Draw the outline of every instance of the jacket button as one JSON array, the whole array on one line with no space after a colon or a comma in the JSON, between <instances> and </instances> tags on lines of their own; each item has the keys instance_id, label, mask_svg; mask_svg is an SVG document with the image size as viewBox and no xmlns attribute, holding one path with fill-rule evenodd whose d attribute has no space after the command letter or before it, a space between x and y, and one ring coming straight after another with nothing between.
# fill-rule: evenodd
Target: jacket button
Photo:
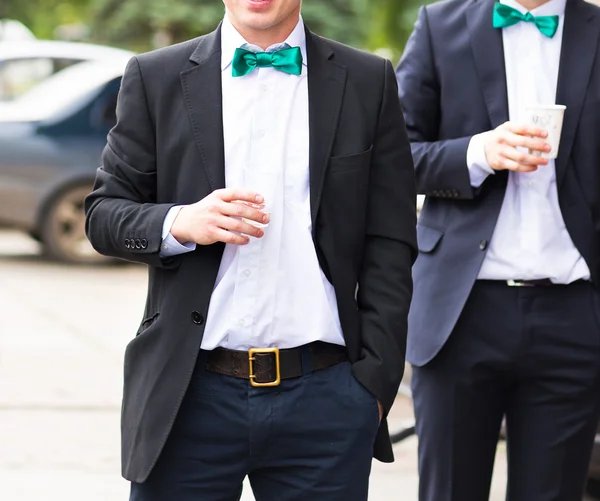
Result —
<instances>
[{"instance_id":1,"label":"jacket button","mask_svg":"<svg viewBox=\"0 0 600 501\"><path fill-rule=\"evenodd\" d=\"M479 249L483 251L487 249L488 245L488 241L486 240L482 240L479 245Z\"/></svg>"},{"instance_id":2,"label":"jacket button","mask_svg":"<svg viewBox=\"0 0 600 501\"><path fill-rule=\"evenodd\" d=\"M201 325L204 323L204 319L202 315L197 311L193 311L191 315L191 317L194 324Z\"/></svg>"},{"instance_id":3,"label":"jacket button","mask_svg":"<svg viewBox=\"0 0 600 501\"><path fill-rule=\"evenodd\" d=\"M148 243L147 239L142 239L141 242L141 247L142 249L146 249L148 247Z\"/></svg>"}]
</instances>

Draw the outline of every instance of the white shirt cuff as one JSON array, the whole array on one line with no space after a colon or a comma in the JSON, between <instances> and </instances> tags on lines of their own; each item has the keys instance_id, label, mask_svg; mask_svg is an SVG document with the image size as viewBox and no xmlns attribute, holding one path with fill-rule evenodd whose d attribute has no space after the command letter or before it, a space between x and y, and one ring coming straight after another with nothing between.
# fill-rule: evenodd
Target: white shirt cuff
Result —
<instances>
[{"instance_id":1,"label":"white shirt cuff","mask_svg":"<svg viewBox=\"0 0 600 501\"><path fill-rule=\"evenodd\" d=\"M482 184L489 175L495 173L493 169L490 166L486 158L484 144L485 137L484 136L485 133L481 133L473 136L470 141L467 150L466 161L469 173L471 187L478 188Z\"/></svg>"},{"instance_id":2,"label":"white shirt cuff","mask_svg":"<svg viewBox=\"0 0 600 501\"><path fill-rule=\"evenodd\" d=\"M196 244L192 242L188 242L181 244L170 232L173 224L180 211L183 206L175 206L170 209L165 217L163 224L161 249L159 254L161 258L165 258L194 251L196 248Z\"/></svg>"}]
</instances>

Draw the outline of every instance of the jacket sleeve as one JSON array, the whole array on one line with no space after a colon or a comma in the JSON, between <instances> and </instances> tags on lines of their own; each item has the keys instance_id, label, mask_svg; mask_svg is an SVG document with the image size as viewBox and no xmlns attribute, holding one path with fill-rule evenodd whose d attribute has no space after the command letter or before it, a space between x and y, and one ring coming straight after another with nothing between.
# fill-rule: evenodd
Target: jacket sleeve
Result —
<instances>
[{"instance_id":1,"label":"jacket sleeve","mask_svg":"<svg viewBox=\"0 0 600 501\"><path fill-rule=\"evenodd\" d=\"M154 127L148 109L142 76L138 60L135 56L129 63L123 77L117 105L117 125L110 131L102 157L102 165L98 170L93 191L86 199L85 203L87 236L95 249L102 254L159 267L173 267L178 263L179 257L162 260L159 254L162 238L162 226L168 211L174 204L157 204L157 182Z\"/></svg>"},{"instance_id":2,"label":"jacket sleeve","mask_svg":"<svg viewBox=\"0 0 600 501\"><path fill-rule=\"evenodd\" d=\"M389 61L385 61L383 92L372 156L369 183L366 242L358 285L357 300L361 324L361 338L362 350L360 359L353 364L353 374L382 404L387 415L394 401L404 370L407 330L407 317L412 295L412 278L411 269L416 257L416 194L413 163L392 65Z\"/></svg>"},{"instance_id":3,"label":"jacket sleeve","mask_svg":"<svg viewBox=\"0 0 600 501\"><path fill-rule=\"evenodd\" d=\"M434 64L427 10L423 5L420 9L418 18L396 71L400 98L403 105L407 129L410 140L415 167L418 193L433 197L461 199L473 199L478 192L472 188L467 163L467 150L472 136L440 140L438 132L441 115L440 104L440 88Z\"/></svg>"}]
</instances>

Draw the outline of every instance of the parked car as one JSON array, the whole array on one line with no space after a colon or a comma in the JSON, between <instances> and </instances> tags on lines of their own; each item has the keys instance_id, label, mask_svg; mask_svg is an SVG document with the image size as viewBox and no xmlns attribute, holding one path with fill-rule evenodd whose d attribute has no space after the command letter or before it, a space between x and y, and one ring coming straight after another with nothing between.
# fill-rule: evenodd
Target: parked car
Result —
<instances>
[{"instance_id":1,"label":"parked car","mask_svg":"<svg viewBox=\"0 0 600 501\"><path fill-rule=\"evenodd\" d=\"M120 57L112 60L81 63L64 70L51 77L20 98L8 103L0 103L0 223L24 230L41 242L47 254L59 260L75 263L98 263L106 260L94 251L85 236L83 202L86 195L90 192L108 132L116 123L115 108L122 75L129 57Z\"/></svg>"},{"instance_id":2,"label":"parked car","mask_svg":"<svg viewBox=\"0 0 600 501\"><path fill-rule=\"evenodd\" d=\"M0 42L0 102L14 99L27 91L50 76L72 65L87 61L109 60L116 58L131 57L133 53L119 49L100 45L55 41L46 41L32 40L34 41Z\"/></svg>"},{"instance_id":3,"label":"parked car","mask_svg":"<svg viewBox=\"0 0 600 501\"><path fill-rule=\"evenodd\" d=\"M36 38L32 32L24 25L19 21L8 19L0 19L0 42L5 41L22 41L35 40Z\"/></svg>"}]
</instances>

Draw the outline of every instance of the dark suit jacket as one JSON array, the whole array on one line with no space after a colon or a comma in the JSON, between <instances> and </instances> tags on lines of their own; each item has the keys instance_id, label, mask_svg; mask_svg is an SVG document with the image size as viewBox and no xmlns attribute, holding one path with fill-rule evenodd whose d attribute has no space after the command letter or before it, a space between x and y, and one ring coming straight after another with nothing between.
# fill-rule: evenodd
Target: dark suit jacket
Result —
<instances>
[{"instance_id":1,"label":"dark suit jacket","mask_svg":"<svg viewBox=\"0 0 600 501\"><path fill-rule=\"evenodd\" d=\"M110 132L93 192L86 201L88 235L95 248L103 254L149 264L149 289L145 315L136 338L128 345L125 356L125 379L122 421L123 475L137 483L147 478L167 438L187 388L201 344L207 310L225 245L199 246L195 252L163 261L159 257L163 219L172 205L194 203L225 185L222 110L220 29L206 36L134 58L126 70L119 98L117 126ZM335 288L341 322L354 375L390 410L403 373L408 310L412 291L411 267L416 257L416 224L414 168L391 62L307 33L310 134L310 192L314 242L322 269ZM393 460L386 423L382 424L374 455L384 461Z\"/></svg>"},{"instance_id":2,"label":"dark suit jacket","mask_svg":"<svg viewBox=\"0 0 600 501\"><path fill-rule=\"evenodd\" d=\"M450 335L474 284L494 230L506 189L507 172L498 172L487 179L479 189L471 188L466 163L467 148L472 135L495 128L508 120L507 92L501 30L492 28L493 0L450 0L421 8L415 28L396 73L415 163L418 192L427 196L418 227L419 256L413 271L415 290L409 318L408 360L418 366L426 364L437 354ZM581 0L567 0L556 103L567 106L558 158L556 162L557 184L560 207L569 234L590 268L594 283L600 279L600 94L600 58L597 53L600 34L600 9Z\"/></svg>"}]
</instances>

